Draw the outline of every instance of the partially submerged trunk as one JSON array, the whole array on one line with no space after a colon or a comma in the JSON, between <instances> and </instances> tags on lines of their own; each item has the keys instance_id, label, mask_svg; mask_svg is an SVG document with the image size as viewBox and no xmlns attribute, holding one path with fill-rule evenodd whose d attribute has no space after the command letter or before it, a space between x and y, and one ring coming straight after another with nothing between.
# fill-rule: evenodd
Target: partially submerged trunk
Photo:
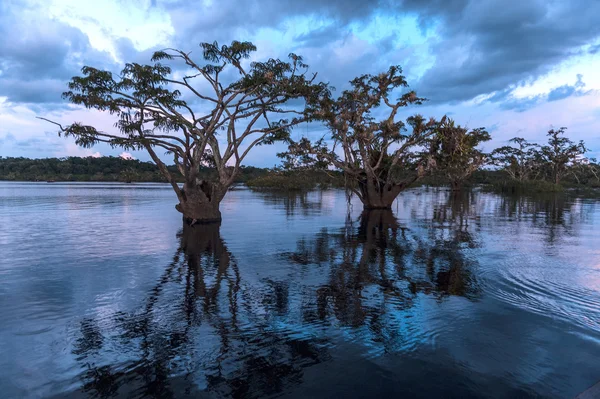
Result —
<instances>
[{"instance_id":1,"label":"partially submerged trunk","mask_svg":"<svg viewBox=\"0 0 600 399\"><path fill-rule=\"evenodd\" d=\"M185 183L180 198L180 203L176 205L176 209L183 214L185 220L190 224L201 223L212 223L221 221L220 203L228 189L219 183L197 180Z\"/></svg>"},{"instance_id":2,"label":"partially submerged trunk","mask_svg":"<svg viewBox=\"0 0 600 399\"><path fill-rule=\"evenodd\" d=\"M460 192L462 189L463 185L463 181L461 180L453 180L449 183L451 183L451 191L456 192Z\"/></svg>"},{"instance_id":3,"label":"partially submerged trunk","mask_svg":"<svg viewBox=\"0 0 600 399\"><path fill-rule=\"evenodd\" d=\"M222 263L225 268L228 267L230 255L226 247L224 242L220 236L220 223L213 223L206 225L197 225L191 226L184 217L183 228L180 235L181 247L188 261L194 260L195 264L189 266L197 267L199 257L204 256L214 258L215 262L210 262L213 264Z\"/></svg>"},{"instance_id":4,"label":"partially submerged trunk","mask_svg":"<svg viewBox=\"0 0 600 399\"><path fill-rule=\"evenodd\" d=\"M363 203L365 209L390 209L397 196L411 184L419 178L418 177L399 183L387 183L383 185L378 184L375 179L366 179L359 182L360 199Z\"/></svg>"},{"instance_id":5,"label":"partially submerged trunk","mask_svg":"<svg viewBox=\"0 0 600 399\"><path fill-rule=\"evenodd\" d=\"M400 228L398 221L390 209L365 209L360 216L359 235L365 239L365 243L369 246L376 246L378 241L386 240L391 236L395 236ZM368 252L363 250L363 253Z\"/></svg>"},{"instance_id":6,"label":"partially submerged trunk","mask_svg":"<svg viewBox=\"0 0 600 399\"><path fill-rule=\"evenodd\" d=\"M214 308L219 301L219 296L224 285L222 280L229 280L229 271L230 266L236 267L231 255L220 235L220 223L213 223L201 225L190 225L184 218L183 228L180 236L181 242L181 250L184 255L188 266L190 281L190 285L186 287L188 293L193 295L188 302L187 309L192 315L196 305L202 304L205 311ZM224 284L229 287L239 286L239 278L236 273L232 273L233 279ZM230 302L230 309L234 310L236 305Z\"/></svg>"}]
</instances>

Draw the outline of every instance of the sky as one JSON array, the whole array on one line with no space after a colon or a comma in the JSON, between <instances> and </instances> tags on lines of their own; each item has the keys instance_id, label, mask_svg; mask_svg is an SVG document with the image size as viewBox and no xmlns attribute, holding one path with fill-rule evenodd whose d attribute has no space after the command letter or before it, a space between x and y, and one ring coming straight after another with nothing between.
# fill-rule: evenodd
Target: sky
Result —
<instances>
[{"instance_id":1,"label":"sky","mask_svg":"<svg viewBox=\"0 0 600 399\"><path fill-rule=\"evenodd\" d=\"M46 157L120 155L124 151L102 144L86 149L78 147L72 140L59 137L54 126L35 118L39 116L65 123L82 122L106 131L114 131L112 116L72 106L60 98L71 77L78 75L84 65L118 72L126 62L149 63L152 52L169 46L199 54L199 43L217 41L222 44L235 40L252 41L258 48L252 59L284 58L291 52L302 55L321 81L329 82L339 92L348 87L348 81L361 74L385 72L390 65L401 65L411 88L430 101L404 109L402 118L417 113L438 118L446 114L469 128L486 127L494 139L483 146L486 151L507 144L512 137L519 136L538 143L545 142L547 129L565 126L570 139L583 140L591 150L588 156L600 158L600 28L597 22L600 6L599 1L475 0L412 0L380 1L356 0L248 0L244 1L222 0L0 0L0 156ZM275 155L283 145L256 147L246 159L246 164L269 168L279 162ZM299 126L292 136L320 137L324 132L320 126ZM131 156L143 160L150 160L144 152L131 152Z\"/></svg>"}]
</instances>

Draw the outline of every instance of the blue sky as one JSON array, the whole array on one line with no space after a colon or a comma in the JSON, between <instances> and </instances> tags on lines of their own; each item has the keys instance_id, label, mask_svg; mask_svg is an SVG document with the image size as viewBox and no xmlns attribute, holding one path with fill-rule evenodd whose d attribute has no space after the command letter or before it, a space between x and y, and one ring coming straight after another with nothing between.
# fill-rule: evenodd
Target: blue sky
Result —
<instances>
[{"instance_id":1,"label":"blue sky","mask_svg":"<svg viewBox=\"0 0 600 399\"><path fill-rule=\"evenodd\" d=\"M60 99L69 78L77 74L84 64L116 71L127 61L149 62L152 51L170 46L193 52L201 41L251 40L259 47L253 58L285 57L290 52L301 54L320 80L328 81L340 91L356 75L385 71L391 65L402 65L411 87L431 101L405 110L403 117L416 113L437 117L449 113L459 124L488 128L494 138L485 149L507 144L513 136L521 136L535 142L543 142L548 128L566 126L571 139L584 139L592 151L587 155L600 157L600 48L600 1L429 0L379 1L334 0L330 1L233 0L105 0L93 2L73 0L3 0L0 4L0 142L0 156L52 157L57 156L119 155L122 151L100 144L90 150L79 148L70 140L58 137L52 126L34 117L42 116L66 123L81 121L110 132L114 121L109 115L74 107ZM275 154L282 146L257 147L248 157L246 163L258 166L272 166L278 162ZM318 126L300 126L293 134L317 137L323 133ZM137 159L150 160L145 153L132 153Z\"/></svg>"}]
</instances>

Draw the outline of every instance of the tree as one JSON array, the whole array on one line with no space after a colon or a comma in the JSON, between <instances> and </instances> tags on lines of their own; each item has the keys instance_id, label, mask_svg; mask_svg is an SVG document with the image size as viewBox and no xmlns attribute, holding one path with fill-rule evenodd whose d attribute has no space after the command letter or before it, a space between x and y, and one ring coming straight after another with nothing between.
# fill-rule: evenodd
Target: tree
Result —
<instances>
[{"instance_id":1,"label":"tree","mask_svg":"<svg viewBox=\"0 0 600 399\"><path fill-rule=\"evenodd\" d=\"M442 172L449 181L453 191L460 191L465 181L469 177L486 162L488 156L476 147L481 143L492 139L484 127L470 130L454 123L453 119L445 118L438 128L434 146L435 148L435 160L437 168Z\"/></svg>"},{"instance_id":2,"label":"tree","mask_svg":"<svg viewBox=\"0 0 600 399\"><path fill-rule=\"evenodd\" d=\"M203 63L198 63L191 58L190 54L176 49L167 49L154 53L151 65L127 63L119 76L87 66L82 69L82 76L74 77L63 97L73 103L115 115L118 133L101 132L92 126L76 123L60 128L59 135L74 137L77 144L88 148L100 142L127 149L145 149L173 188L179 201L176 207L189 221L217 221L221 219L219 205L239 171L242 162L252 148L288 138L292 126L311 119L315 97L328 91L326 84L314 84L316 74L307 77L307 66L299 55L289 54L290 62L273 59L263 62L253 62L245 66L243 60L248 58L257 49L252 43L236 41L220 47L217 43L201 43ZM179 188L173 174L157 154L158 149L172 155L177 168L184 177L183 189ZM210 165L217 171L215 179L203 180L197 176L202 165ZM182 78L167 65L160 64L163 60L170 62L178 61L186 69ZM304 100L304 107L290 106L290 100Z\"/></svg>"},{"instance_id":3,"label":"tree","mask_svg":"<svg viewBox=\"0 0 600 399\"><path fill-rule=\"evenodd\" d=\"M562 177L568 172L568 166L573 166L579 164L584 160L583 155L588 151L583 141L576 143L568 138L563 136L567 127L560 127L562 128L549 130L547 134L548 138L548 145L542 146L540 152L546 165L547 165L551 180L555 184L560 184Z\"/></svg>"},{"instance_id":4,"label":"tree","mask_svg":"<svg viewBox=\"0 0 600 399\"><path fill-rule=\"evenodd\" d=\"M421 146L427 147L428 140L433 134L438 123L434 120L426 121L419 115L409 118L408 122L413 130L407 134L405 123L396 119L399 108L414 104L421 104L425 99L418 97L413 90L403 94L395 101L391 99L394 89L409 87L399 66L391 66L387 72L376 75L363 75L351 81L351 88L345 91L335 100L330 97L321 100L319 117L324 122L330 133L330 144L323 138L314 142L304 138L296 142L291 141L288 152L280 155L286 159L287 154L299 155L303 164L309 164L305 157L310 156L320 165L324 164L342 170L350 182L349 188L358 196L366 209L375 208L390 208L397 195L415 181L424 176L433 165L429 161L427 151L414 151ZM387 117L378 121L373 114L380 111L380 107L385 107ZM340 157L337 152L338 148L344 155Z\"/></svg>"},{"instance_id":5,"label":"tree","mask_svg":"<svg viewBox=\"0 0 600 399\"><path fill-rule=\"evenodd\" d=\"M121 180L127 183L131 183L139 178L139 176L136 171L131 167L129 167L121 171L119 176Z\"/></svg>"},{"instance_id":6,"label":"tree","mask_svg":"<svg viewBox=\"0 0 600 399\"><path fill-rule=\"evenodd\" d=\"M538 150L539 145L528 142L524 138L516 137L508 141L515 144L519 147L508 146L504 146L494 150L492 153L493 162L497 165L501 166L514 180L521 182L535 178L540 172L540 155Z\"/></svg>"},{"instance_id":7,"label":"tree","mask_svg":"<svg viewBox=\"0 0 600 399\"><path fill-rule=\"evenodd\" d=\"M577 163L570 169L568 174L573 176L578 184L583 184L587 185L600 183L600 166L595 158L586 158Z\"/></svg>"}]
</instances>

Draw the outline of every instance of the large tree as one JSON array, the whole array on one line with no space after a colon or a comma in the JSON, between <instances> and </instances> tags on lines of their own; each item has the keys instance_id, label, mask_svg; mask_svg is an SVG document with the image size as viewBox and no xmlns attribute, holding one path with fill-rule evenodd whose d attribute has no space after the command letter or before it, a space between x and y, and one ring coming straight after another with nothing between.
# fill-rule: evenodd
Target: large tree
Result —
<instances>
[{"instance_id":1,"label":"large tree","mask_svg":"<svg viewBox=\"0 0 600 399\"><path fill-rule=\"evenodd\" d=\"M326 165L342 170L349 181L349 188L358 196L366 209L390 208L397 195L415 181L424 176L431 165L427 151L429 138L434 134L438 123L433 120L427 121L419 115L409 118L408 122L411 126L411 131L407 132L405 123L397 118L399 110L411 104L420 104L425 100L417 96L414 91L403 92L396 100L391 97L398 91L409 86L399 66L391 66L387 72L376 75L363 75L351 81L351 88L345 91L336 99L329 97L321 101L319 116L324 122L329 131L328 136L314 142L306 138L290 144L288 153L299 156L302 164L308 164L306 156L312 157L319 166ZM382 119L376 117L380 114L385 114Z\"/></svg>"},{"instance_id":2,"label":"large tree","mask_svg":"<svg viewBox=\"0 0 600 399\"><path fill-rule=\"evenodd\" d=\"M491 138L488 132L483 128L478 128L471 130L456 124L452 119L444 118L443 122L438 126L434 146L436 150L435 155L436 165L439 171L446 177L450 184L453 191L460 191L465 181L478 169L485 164L488 157L478 147L480 143L491 140Z\"/></svg>"},{"instance_id":3,"label":"large tree","mask_svg":"<svg viewBox=\"0 0 600 399\"><path fill-rule=\"evenodd\" d=\"M229 45L220 46L216 43L201 43L202 56L200 61L194 60L189 53L176 49L167 49L154 53L151 66L128 62L119 75L87 66L82 69L82 76L73 77L63 97L75 104L110 113L116 117L115 132L105 132L83 123L74 123L67 126L59 125L61 135L74 137L77 144L88 147L100 142L127 149L145 149L173 188L179 200L176 208L190 221L217 221L221 219L219 204L238 173L242 162L254 147L288 138L291 127L312 118L314 98L327 91L326 85L313 83L316 75L307 76L307 67L300 56L291 53L289 62L271 58L264 62L244 63L257 48L251 43L234 41ZM184 178L182 190L161 158L160 151L170 154ZM210 182L198 177L200 165L208 165L215 167L218 177ZM177 63L183 69L173 71L167 63Z\"/></svg>"},{"instance_id":4,"label":"large tree","mask_svg":"<svg viewBox=\"0 0 600 399\"><path fill-rule=\"evenodd\" d=\"M523 138L515 137L508 141L516 144L516 147L510 146L505 146L495 149L492 153L492 159L495 164L502 167L514 180L521 182L529 180L533 180L540 174L540 156L537 144L531 143Z\"/></svg>"},{"instance_id":5,"label":"large tree","mask_svg":"<svg viewBox=\"0 0 600 399\"><path fill-rule=\"evenodd\" d=\"M574 166L585 161L583 155L588 151L583 141L576 143L564 136L567 127L562 127L558 129L550 129L547 134L548 138L548 144L541 147L540 153L547 168L549 176L554 184L560 184L562 178L568 171L568 166Z\"/></svg>"}]
</instances>

